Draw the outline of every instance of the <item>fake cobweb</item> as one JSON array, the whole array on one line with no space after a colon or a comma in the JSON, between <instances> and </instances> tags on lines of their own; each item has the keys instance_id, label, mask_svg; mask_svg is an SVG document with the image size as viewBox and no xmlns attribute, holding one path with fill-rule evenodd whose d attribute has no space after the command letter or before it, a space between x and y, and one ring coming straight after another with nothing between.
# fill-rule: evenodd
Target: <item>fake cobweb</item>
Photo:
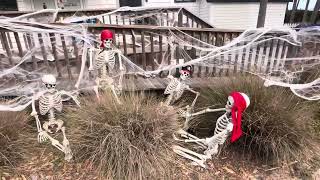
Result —
<instances>
[{"instance_id":1,"label":"fake cobweb","mask_svg":"<svg viewBox=\"0 0 320 180\"><path fill-rule=\"evenodd\" d=\"M122 40L124 35L116 34L115 46L122 50L121 58L125 67L125 77L138 75L147 76L153 75L155 79L162 79L163 75L174 74L183 66L190 65L194 67L193 77L197 78L195 74L216 77L231 76L238 73L248 73L258 76L266 81L265 86L280 86L290 88L293 93L302 98L309 100L320 100L320 47L320 27L312 27L298 30L285 28L281 29L248 29L235 38L225 43L214 43L218 45L216 46L209 42L218 42L220 37L203 37L189 34L174 27L177 23L175 17L163 16L161 11L152 11L140 16L126 15L121 18L125 21L135 22L147 17L158 25L159 31L151 31L145 30L144 34L150 34L143 37L133 31L131 37L135 36L136 42L127 42L128 48L135 46L139 48L143 43L146 47L159 48L161 43L162 53L156 57L149 57L143 65L131 56L125 56L122 48L124 44ZM59 13L55 10L45 10L12 18L0 17L0 28L6 30L8 33L1 33L2 47L0 51L1 58L0 65L0 96L13 96L18 98L0 105L0 110L18 111L23 109L29 105L33 94L44 89L41 80L42 75L50 73L56 75L58 82L57 88L74 92L89 90L95 85L94 77L98 74L90 70L90 58L94 59L93 49L100 48L99 32L104 28L97 31L90 31L90 24L72 22L86 21L95 18L99 19L106 15L119 14L128 9L121 8L102 15L87 17L74 17L64 20L69 24L53 24L56 20ZM119 70L110 75L116 80L121 75ZM149 79L145 78L138 81L153 82ZM150 35L154 36L152 45ZM5 38L11 43L5 43ZM18 38L21 43L16 43ZM129 9L135 12L135 8ZM172 23L161 23L165 21Z\"/></svg>"}]
</instances>

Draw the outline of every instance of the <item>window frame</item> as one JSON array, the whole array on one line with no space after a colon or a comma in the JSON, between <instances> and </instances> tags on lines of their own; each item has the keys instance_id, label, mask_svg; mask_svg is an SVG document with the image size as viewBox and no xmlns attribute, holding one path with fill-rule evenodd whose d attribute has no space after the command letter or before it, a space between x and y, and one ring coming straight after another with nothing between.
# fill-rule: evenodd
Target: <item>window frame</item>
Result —
<instances>
[{"instance_id":1,"label":"window frame","mask_svg":"<svg viewBox=\"0 0 320 180\"><path fill-rule=\"evenodd\" d=\"M192 3L198 1L196 0L174 0L174 3Z\"/></svg>"}]
</instances>

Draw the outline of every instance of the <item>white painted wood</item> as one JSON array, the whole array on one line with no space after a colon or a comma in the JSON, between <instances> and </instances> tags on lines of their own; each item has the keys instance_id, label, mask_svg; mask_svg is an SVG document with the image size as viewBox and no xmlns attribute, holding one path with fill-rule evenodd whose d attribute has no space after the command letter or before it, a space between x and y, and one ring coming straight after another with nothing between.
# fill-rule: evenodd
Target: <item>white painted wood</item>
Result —
<instances>
[{"instance_id":1,"label":"white painted wood","mask_svg":"<svg viewBox=\"0 0 320 180\"><path fill-rule=\"evenodd\" d=\"M278 51L278 55L276 61L275 70L279 70L279 66L281 61L282 61L283 47L283 42L279 42Z\"/></svg>"},{"instance_id":2,"label":"white painted wood","mask_svg":"<svg viewBox=\"0 0 320 180\"><path fill-rule=\"evenodd\" d=\"M263 70L262 71L266 73L267 71L267 66L269 61L270 47L270 43L266 43L266 52L264 58L264 62L262 68L263 66Z\"/></svg>"},{"instance_id":3,"label":"white painted wood","mask_svg":"<svg viewBox=\"0 0 320 180\"><path fill-rule=\"evenodd\" d=\"M20 11L31 11L35 10L33 8L33 1L31 0L17 0L17 4L19 12Z\"/></svg>"},{"instance_id":4,"label":"white painted wood","mask_svg":"<svg viewBox=\"0 0 320 180\"><path fill-rule=\"evenodd\" d=\"M270 65L269 72L272 72L274 69L274 64L277 48L278 40L273 40L272 55L271 54Z\"/></svg>"},{"instance_id":5,"label":"white painted wood","mask_svg":"<svg viewBox=\"0 0 320 180\"><path fill-rule=\"evenodd\" d=\"M117 1L119 0L83 0L83 5L85 9L96 9L111 8L115 8L119 7L116 5L118 4Z\"/></svg>"},{"instance_id":6,"label":"white painted wood","mask_svg":"<svg viewBox=\"0 0 320 180\"><path fill-rule=\"evenodd\" d=\"M250 46L248 46L247 48L246 46L244 61L243 67L243 71L247 71L248 69L248 65L250 54Z\"/></svg>"},{"instance_id":7,"label":"white painted wood","mask_svg":"<svg viewBox=\"0 0 320 180\"><path fill-rule=\"evenodd\" d=\"M250 65L249 70L256 70L254 68L257 57L256 54L257 56L257 46L254 46L252 50L252 54L251 52L252 56L251 54Z\"/></svg>"},{"instance_id":8,"label":"white painted wood","mask_svg":"<svg viewBox=\"0 0 320 180\"><path fill-rule=\"evenodd\" d=\"M263 53L264 49L264 45L262 45L264 44L260 45L259 50L257 64L258 69L257 70L258 72L262 72L262 60L265 55Z\"/></svg>"},{"instance_id":9,"label":"white painted wood","mask_svg":"<svg viewBox=\"0 0 320 180\"><path fill-rule=\"evenodd\" d=\"M238 53L237 63L237 67L236 72L240 72L241 70L242 65L243 53L244 49L240 49L236 52ZM240 47L244 45L245 44L241 43L239 45Z\"/></svg>"},{"instance_id":10,"label":"white painted wood","mask_svg":"<svg viewBox=\"0 0 320 180\"><path fill-rule=\"evenodd\" d=\"M209 3L209 23L214 26L218 28L244 29L257 27L256 26L259 9L259 3ZM283 26L284 19L286 8L286 3L275 3L269 2L267 9L266 21L265 26L268 27L278 27Z\"/></svg>"}]
</instances>

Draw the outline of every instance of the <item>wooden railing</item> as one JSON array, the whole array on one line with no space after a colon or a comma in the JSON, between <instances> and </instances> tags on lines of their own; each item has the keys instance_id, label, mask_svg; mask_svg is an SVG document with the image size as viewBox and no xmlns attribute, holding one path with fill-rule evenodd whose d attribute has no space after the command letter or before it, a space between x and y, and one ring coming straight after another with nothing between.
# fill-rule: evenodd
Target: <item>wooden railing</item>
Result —
<instances>
[{"instance_id":1,"label":"wooden railing","mask_svg":"<svg viewBox=\"0 0 320 180\"><path fill-rule=\"evenodd\" d=\"M122 52L127 57L134 63L146 70L153 70L157 69L158 64L168 65L173 64L178 64L206 55L200 54L200 50L191 47L183 46L172 51L172 46L169 46L170 36L173 33L182 40L186 40L193 45L200 45L195 40L189 37L190 36L212 45L221 46L229 42L240 34L242 31L234 30L230 30L206 28L201 29L178 27L161 27L137 25L133 25L129 26L125 25L99 25L88 25L88 31L98 38L100 31L107 28L114 32L116 45ZM29 60L22 64L22 67L30 70L45 69L52 74L52 69L61 78L71 78L77 76L81 65L81 55L80 48L83 44L73 37L67 37L59 34L35 33L18 33L2 29L0 32L0 39L1 43L0 54L1 61L0 70L4 69L18 63L27 52L32 49L36 50ZM213 67L200 66L196 66L193 77L223 76L235 72L254 70L266 72L277 69L291 62L285 60L289 57L296 57L297 53L305 53L309 56L320 54L319 49L319 44L308 44L311 47L302 49L291 45L282 41L274 40L255 47L251 46L245 49L233 52L230 56L220 55L216 60L217 62L226 60L230 63L224 67L218 65ZM45 44L45 46L40 46L40 44ZM62 26L69 26L65 24Z\"/></svg>"},{"instance_id":2,"label":"wooden railing","mask_svg":"<svg viewBox=\"0 0 320 180\"><path fill-rule=\"evenodd\" d=\"M61 22L67 18L74 17L78 17L99 16L93 19L97 23L117 25L142 25L165 26L187 27L202 28L212 28L212 26L187 10L183 8L177 7L171 8L143 8L132 11L131 10L112 12L116 9L104 9L84 10L80 10L76 11L72 10L59 10L55 22ZM14 12L7 11L9 12L0 12L0 16L15 17L26 14L32 12L22 12L18 11ZM30 18L38 18L33 16Z\"/></svg>"}]
</instances>

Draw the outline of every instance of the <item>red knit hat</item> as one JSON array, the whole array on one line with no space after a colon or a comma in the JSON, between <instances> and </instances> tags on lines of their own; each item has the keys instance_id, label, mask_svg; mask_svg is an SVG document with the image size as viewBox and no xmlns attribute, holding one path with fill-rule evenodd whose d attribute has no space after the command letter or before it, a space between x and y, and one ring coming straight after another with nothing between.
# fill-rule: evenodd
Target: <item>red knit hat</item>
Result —
<instances>
[{"instance_id":1,"label":"red knit hat","mask_svg":"<svg viewBox=\"0 0 320 180\"><path fill-rule=\"evenodd\" d=\"M113 32L107 29L105 30L103 30L100 35L101 42L102 42L100 47L104 47L104 41L109 39L113 40Z\"/></svg>"},{"instance_id":2,"label":"red knit hat","mask_svg":"<svg viewBox=\"0 0 320 180\"><path fill-rule=\"evenodd\" d=\"M231 108L232 118L233 128L231 138L231 142L234 142L241 137L242 133L241 124L242 118L242 114L247 107L248 107L250 103L250 99L249 98L246 94L238 92L232 92L230 95L230 97L232 97L234 101L234 103L232 109Z\"/></svg>"}]
</instances>

